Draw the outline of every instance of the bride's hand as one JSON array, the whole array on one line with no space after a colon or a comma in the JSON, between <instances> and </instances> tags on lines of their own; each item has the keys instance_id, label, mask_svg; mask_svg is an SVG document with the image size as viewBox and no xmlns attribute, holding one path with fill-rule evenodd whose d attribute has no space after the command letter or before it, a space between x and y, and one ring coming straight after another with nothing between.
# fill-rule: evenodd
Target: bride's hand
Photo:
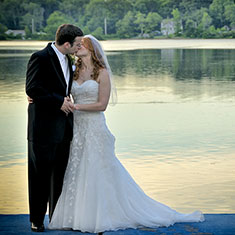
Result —
<instances>
[{"instance_id":1,"label":"bride's hand","mask_svg":"<svg viewBox=\"0 0 235 235\"><path fill-rule=\"evenodd\" d=\"M79 110L79 104L74 104L74 108L75 110Z\"/></svg>"},{"instance_id":2,"label":"bride's hand","mask_svg":"<svg viewBox=\"0 0 235 235\"><path fill-rule=\"evenodd\" d=\"M28 103L32 104L33 103L33 99L31 97L27 96Z\"/></svg>"}]
</instances>

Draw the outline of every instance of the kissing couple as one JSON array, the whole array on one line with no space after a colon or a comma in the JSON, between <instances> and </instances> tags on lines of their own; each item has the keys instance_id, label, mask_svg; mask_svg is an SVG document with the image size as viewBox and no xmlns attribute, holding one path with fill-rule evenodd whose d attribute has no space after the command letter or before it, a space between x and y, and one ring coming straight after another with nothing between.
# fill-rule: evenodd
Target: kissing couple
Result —
<instances>
[{"instance_id":1,"label":"kissing couple","mask_svg":"<svg viewBox=\"0 0 235 235\"><path fill-rule=\"evenodd\" d=\"M106 231L131 228L170 226L177 222L198 222L204 220L204 216L199 210L189 214L183 214L176 211L167 206L148 197L132 178L117 158L114 150L115 138L107 127L104 112L108 105L110 100L115 103L115 89L112 73L106 56L99 41L91 35L83 35L82 29L70 24L63 24L57 30L54 42L50 43L42 50L35 52L31 57L28 63L26 79L26 92L29 98L28 113L28 174L30 219L32 231L40 232L44 230L43 221L49 204L49 229L70 230L78 230L82 232L100 233ZM77 58L74 72L71 58L68 54L74 54Z\"/></svg>"}]
</instances>

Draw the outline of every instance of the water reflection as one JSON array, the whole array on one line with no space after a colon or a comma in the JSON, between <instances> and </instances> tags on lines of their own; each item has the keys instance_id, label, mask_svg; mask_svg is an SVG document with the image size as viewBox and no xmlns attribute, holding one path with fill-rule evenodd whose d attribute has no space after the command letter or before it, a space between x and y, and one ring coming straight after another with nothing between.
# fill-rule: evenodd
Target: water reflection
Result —
<instances>
[{"instance_id":1,"label":"water reflection","mask_svg":"<svg viewBox=\"0 0 235 235\"><path fill-rule=\"evenodd\" d=\"M170 49L166 50L162 50L147 50L125 51L118 55L110 55L109 58L113 70L115 74L120 76L127 75L134 75L138 77L145 77L151 76L158 77L164 74L169 75L177 80L202 80L205 78L216 80L235 80L235 55L234 50L207 50L203 49L201 50L195 49L191 50L179 49Z\"/></svg>"},{"instance_id":2,"label":"water reflection","mask_svg":"<svg viewBox=\"0 0 235 235\"><path fill-rule=\"evenodd\" d=\"M29 57L30 56L17 56L15 57L0 57L0 95L1 99L7 99L9 102L22 99L22 93L24 90L25 76L26 68Z\"/></svg>"},{"instance_id":3,"label":"water reflection","mask_svg":"<svg viewBox=\"0 0 235 235\"><path fill-rule=\"evenodd\" d=\"M235 146L234 142L235 136L235 98L234 94L235 86L235 55L234 50L159 49L149 50L116 51L107 53L115 78L118 94L118 104L113 107L109 107L106 113L107 122L111 130L116 137L116 151L118 156L141 186L150 196L179 210L185 212L195 209L201 209L205 212L234 212L235 198L234 186L235 178L233 167L234 161ZM0 175L4 182L0 184L0 213L27 213L26 137L27 105L24 88L26 67L30 54L35 49L21 50L8 48L0 51L0 95L1 99L0 108L0 141L1 145L0 154Z\"/></svg>"}]
</instances>

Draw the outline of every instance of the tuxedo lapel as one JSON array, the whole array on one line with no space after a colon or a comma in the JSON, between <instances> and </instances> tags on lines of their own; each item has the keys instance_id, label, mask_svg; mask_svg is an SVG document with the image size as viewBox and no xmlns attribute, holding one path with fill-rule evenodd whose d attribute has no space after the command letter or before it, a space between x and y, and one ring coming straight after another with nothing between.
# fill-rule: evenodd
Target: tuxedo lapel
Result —
<instances>
[{"instance_id":1,"label":"tuxedo lapel","mask_svg":"<svg viewBox=\"0 0 235 235\"><path fill-rule=\"evenodd\" d=\"M63 85L65 88L65 90L67 86L64 76L59 60L55 52L51 46L51 43L49 43L47 47L50 57L50 60L53 67L60 81Z\"/></svg>"},{"instance_id":2,"label":"tuxedo lapel","mask_svg":"<svg viewBox=\"0 0 235 235\"><path fill-rule=\"evenodd\" d=\"M70 73L70 77L69 81L68 92L70 94L72 84L73 80L73 76L72 63L70 58L67 54L68 62L68 64Z\"/></svg>"}]
</instances>

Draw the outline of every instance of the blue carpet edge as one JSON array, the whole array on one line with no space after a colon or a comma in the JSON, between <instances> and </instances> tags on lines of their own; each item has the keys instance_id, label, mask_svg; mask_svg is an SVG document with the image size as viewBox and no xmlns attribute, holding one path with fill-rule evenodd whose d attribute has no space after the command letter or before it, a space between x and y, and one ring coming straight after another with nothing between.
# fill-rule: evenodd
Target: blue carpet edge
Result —
<instances>
[{"instance_id":1,"label":"blue carpet edge","mask_svg":"<svg viewBox=\"0 0 235 235\"><path fill-rule=\"evenodd\" d=\"M167 227L153 228L130 229L114 231L109 231L102 233L105 235L235 235L235 214L205 214L205 221L197 223L177 223L172 226ZM0 235L17 234L21 235L30 234L35 234L34 232L31 232L30 228L29 215L27 214L0 214ZM48 221L48 216L46 215L44 223L46 228L45 232L41 233L35 233L38 234L45 234L45 233L62 235L61 234L69 235L73 234L92 234L90 233L83 233L76 231L68 230L70 231L49 230L47 229Z\"/></svg>"}]
</instances>

